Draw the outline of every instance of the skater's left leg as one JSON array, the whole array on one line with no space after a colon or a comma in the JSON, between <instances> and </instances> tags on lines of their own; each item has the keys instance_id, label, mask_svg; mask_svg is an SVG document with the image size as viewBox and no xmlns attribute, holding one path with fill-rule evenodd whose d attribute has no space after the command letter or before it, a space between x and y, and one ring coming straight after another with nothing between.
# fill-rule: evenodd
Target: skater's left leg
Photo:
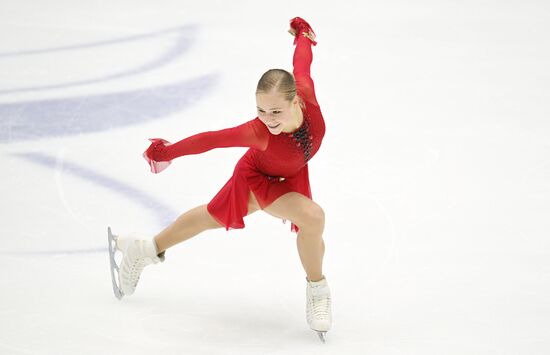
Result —
<instances>
[{"instance_id":1,"label":"skater's left leg","mask_svg":"<svg viewBox=\"0 0 550 355\"><path fill-rule=\"evenodd\" d=\"M319 333L320 338L324 341L324 336L331 326L331 302L330 289L322 271L322 265L325 248L322 236L324 229L325 217L323 209L317 204L305 196L295 192L291 192L280 197L264 210L268 213L276 217L292 221L299 228L297 242L299 254L308 280L306 290L307 305L306 310L306 319L311 328Z\"/></svg>"},{"instance_id":2,"label":"skater's left leg","mask_svg":"<svg viewBox=\"0 0 550 355\"><path fill-rule=\"evenodd\" d=\"M299 255L304 269L307 275L308 280L313 281L318 281L323 278L322 267L325 245L322 237L325 223L325 215L323 209L316 203L307 197L299 193L291 192L280 197L267 207L263 209L267 213L276 217L291 221L299 228L297 240L297 246Z\"/></svg>"}]
</instances>

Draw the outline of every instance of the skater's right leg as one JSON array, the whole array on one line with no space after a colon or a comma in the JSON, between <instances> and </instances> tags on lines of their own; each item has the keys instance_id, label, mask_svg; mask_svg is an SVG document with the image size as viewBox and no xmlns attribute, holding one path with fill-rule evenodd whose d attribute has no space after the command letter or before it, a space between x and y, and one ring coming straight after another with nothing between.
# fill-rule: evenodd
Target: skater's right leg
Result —
<instances>
[{"instance_id":1,"label":"skater's right leg","mask_svg":"<svg viewBox=\"0 0 550 355\"><path fill-rule=\"evenodd\" d=\"M117 239L117 247L124 253L119 272L119 283L122 294L126 296L133 294L138 283L141 273L145 266L158 263L164 260L164 251L168 248L174 245L190 238L208 229L220 228L222 226L214 220L207 210L205 205L201 205L190 210L180 216L170 225L166 228L153 239L147 238L136 238L134 237Z\"/></svg>"},{"instance_id":2,"label":"skater's right leg","mask_svg":"<svg viewBox=\"0 0 550 355\"><path fill-rule=\"evenodd\" d=\"M207 205L205 204L194 208L186 212L177 218L174 222L161 232L154 238L159 253L163 252L167 249L177 244L187 240L199 234L204 231L212 229L222 228L223 226L211 215L207 209ZM260 209L260 208L252 192L249 192L248 211L247 215L249 215Z\"/></svg>"},{"instance_id":3,"label":"skater's right leg","mask_svg":"<svg viewBox=\"0 0 550 355\"><path fill-rule=\"evenodd\" d=\"M170 247L189 239L197 235L206 230L224 227L212 217L207 209L207 205L200 205L186 212L180 216L170 225L161 232L154 239L140 238L117 238L117 248L123 252L123 259L120 267L119 276L119 284L123 295L130 295L134 293L136 287L143 268L148 265L160 262L164 260L164 251ZM248 216L260 208L251 193L248 205Z\"/></svg>"},{"instance_id":4,"label":"skater's right leg","mask_svg":"<svg viewBox=\"0 0 550 355\"><path fill-rule=\"evenodd\" d=\"M207 209L207 205L200 205L188 211L181 215L171 224L157 235L154 239L156 243L159 253L163 252L167 249L175 245L191 238L206 230L214 229L223 227L210 214Z\"/></svg>"}]
</instances>

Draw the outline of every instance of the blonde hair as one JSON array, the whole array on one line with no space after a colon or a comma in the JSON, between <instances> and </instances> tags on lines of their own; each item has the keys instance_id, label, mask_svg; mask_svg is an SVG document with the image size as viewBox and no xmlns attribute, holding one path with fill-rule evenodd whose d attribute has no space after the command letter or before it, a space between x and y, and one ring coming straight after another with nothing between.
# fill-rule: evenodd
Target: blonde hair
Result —
<instances>
[{"instance_id":1,"label":"blonde hair","mask_svg":"<svg viewBox=\"0 0 550 355\"><path fill-rule=\"evenodd\" d=\"M281 69L270 69L262 75L257 85L256 94L263 93L269 93L273 91L283 95L284 99L288 101L292 101L296 96L296 85L295 80L292 74L285 70Z\"/></svg>"}]
</instances>

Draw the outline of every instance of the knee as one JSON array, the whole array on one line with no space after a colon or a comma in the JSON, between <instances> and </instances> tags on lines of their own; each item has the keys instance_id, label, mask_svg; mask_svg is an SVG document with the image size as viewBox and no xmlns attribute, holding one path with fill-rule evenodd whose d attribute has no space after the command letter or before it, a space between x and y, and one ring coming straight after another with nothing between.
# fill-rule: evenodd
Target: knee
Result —
<instances>
[{"instance_id":1,"label":"knee","mask_svg":"<svg viewBox=\"0 0 550 355\"><path fill-rule=\"evenodd\" d=\"M322 232L324 228L325 220L325 214L323 209L319 205L315 204L308 209L303 211L302 225L298 227L307 230L313 230Z\"/></svg>"}]
</instances>

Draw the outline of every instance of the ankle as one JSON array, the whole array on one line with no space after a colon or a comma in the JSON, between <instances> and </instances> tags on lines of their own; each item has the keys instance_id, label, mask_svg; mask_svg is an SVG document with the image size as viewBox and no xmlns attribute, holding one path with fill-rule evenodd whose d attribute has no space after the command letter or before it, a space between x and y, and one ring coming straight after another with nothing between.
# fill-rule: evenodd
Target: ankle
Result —
<instances>
[{"instance_id":1,"label":"ankle","mask_svg":"<svg viewBox=\"0 0 550 355\"><path fill-rule=\"evenodd\" d=\"M166 260L165 259L165 254L166 250L160 250L157 243L156 238L152 238L154 239L152 241L155 248L157 257L162 261Z\"/></svg>"},{"instance_id":2,"label":"ankle","mask_svg":"<svg viewBox=\"0 0 550 355\"><path fill-rule=\"evenodd\" d=\"M322 275L319 277L315 277L309 278L311 277L306 277L306 281L309 282L314 282L312 283L319 282L325 279L325 277L326 276Z\"/></svg>"}]
</instances>

